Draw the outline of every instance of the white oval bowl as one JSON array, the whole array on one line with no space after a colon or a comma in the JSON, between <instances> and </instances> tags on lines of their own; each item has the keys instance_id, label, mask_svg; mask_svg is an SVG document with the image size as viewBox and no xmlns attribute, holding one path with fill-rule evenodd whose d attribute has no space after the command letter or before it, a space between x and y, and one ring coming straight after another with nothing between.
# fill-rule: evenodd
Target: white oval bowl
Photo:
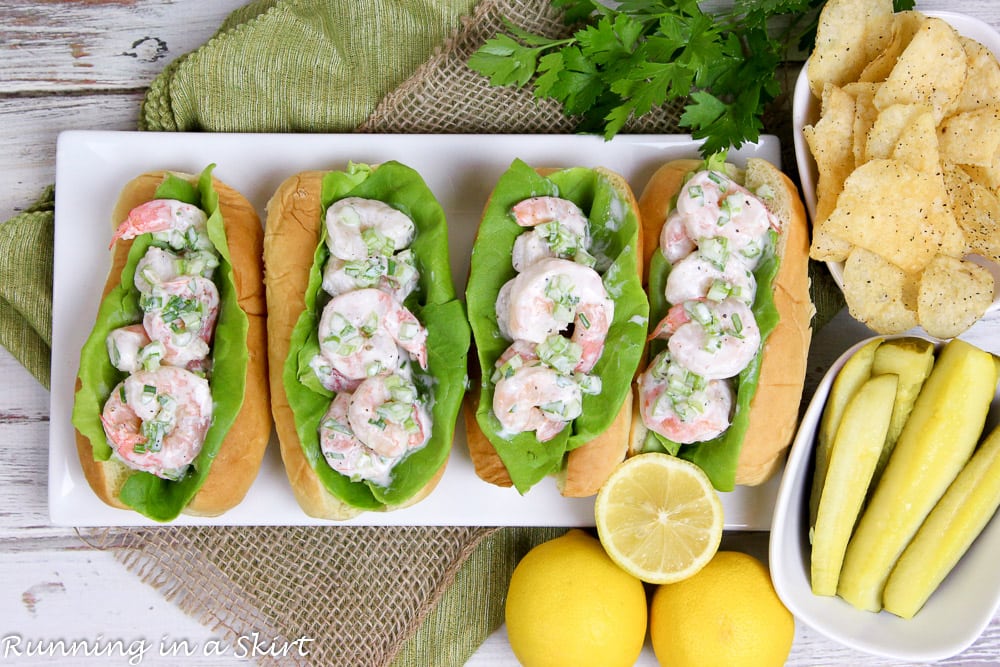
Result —
<instances>
[{"instance_id":1,"label":"white oval bowl","mask_svg":"<svg viewBox=\"0 0 1000 667\"><path fill-rule=\"evenodd\" d=\"M834 379L849 357L871 339L867 339L851 347L834 363L819 385L808 407L792 445L779 488L769 541L769 564L771 576L778 595L795 617L829 638L859 651L903 661L937 661L961 653L977 639L1000 607L1000 569L997 565L997 556L1000 552L1000 513L993 518L952 571L913 619L903 619L885 611L874 613L856 609L840 598L813 595L810 583L810 546L808 537L809 499L814 460L813 451L819 423ZM1000 424L1000 394L998 390L985 425L987 433ZM889 339L899 336L878 336Z\"/></svg>"},{"instance_id":2,"label":"white oval bowl","mask_svg":"<svg viewBox=\"0 0 1000 667\"><path fill-rule=\"evenodd\" d=\"M803 127L814 124L819 119L820 103L813 95L808 84L806 60L797 78L793 93L792 111L793 115L793 138L795 155L804 201L811 220L815 220L816 206L816 183L818 178L816 164L803 135ZM928 11L923 13L946 21L962 35L979 41L1000 59L1000 34L988 24L976 18L959 13L940 11ZM991 312L1000 309L1000 265L979 256L969 256L969 259L987 268L993 276L996 287L994 301L986 312ZM826 262L832 276L839 288L843 291L843 262Z\"/></svg>"}]
</instances>

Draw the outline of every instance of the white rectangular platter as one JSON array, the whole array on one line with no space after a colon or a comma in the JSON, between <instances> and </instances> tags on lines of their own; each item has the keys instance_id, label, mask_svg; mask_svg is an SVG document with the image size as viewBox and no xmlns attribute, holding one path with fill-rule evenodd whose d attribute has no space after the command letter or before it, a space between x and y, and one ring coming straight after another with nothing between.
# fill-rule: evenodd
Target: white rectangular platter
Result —
<instances>
[{"instance_id":1,"label":"white rectangular platter","mask_svg":"<svg viewBox=\"0 0 1000 667\"><path fill-rule=\"evenodd\" d=\"M344 168L349 161L374 164L395 159L419 171L447 214L453 274L459 293L464 291L471 248L481 212L497 179L516 157L543 167L604 166L624 175L638 195L658 165L673 159L698 156L698 143L683 135L621 135L610 141L591 135L338 135L169 133L71 131L60 134L57 151L49 490L50 517L54 524L75 526L144 525L152 523L137 513L109 508L92 493L79 466L70 419L79 352L91 328L110 264L111 210L124 183L142 172L165 169L194 173L215 162L215 176L245 194L264 220L266 202L285 178L302 170ZM385 513L366 513L343 523L364 525L593 526L593 499L567 499L559 495L552 480L544 480L523 496L512 489L492 486L475 476L460 420L447 470L430 497L409 508ZM308 518L297 505L284 472L274 435L258 477L242 503L219 518L181 516L173 523L181 525L288 525L332 523ZM768 530L778 486L778 476L765 485L722 494L727 530ZM775 137L768 136L729 155L739 165L748 157L760 157L780 165L780 144Z\"/></svg>"}]
</instances>

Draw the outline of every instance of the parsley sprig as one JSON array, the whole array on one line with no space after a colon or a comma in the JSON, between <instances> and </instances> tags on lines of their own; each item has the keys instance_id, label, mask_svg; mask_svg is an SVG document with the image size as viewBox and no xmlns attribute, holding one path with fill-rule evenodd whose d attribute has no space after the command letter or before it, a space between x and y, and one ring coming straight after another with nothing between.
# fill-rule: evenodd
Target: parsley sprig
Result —
<instances>
[{"instance_id":1,"label":"parsley sprig","mask_svg":"<svg viewBox=\"0 0 1000 667\"><path fill-rule=\"evenodd\" d=\"M492 85L523 87L533 80L534 96L559 101L567 115L580 117L579 131L602 132L607 140L620 132L630 118L641 116L668 102L684 99L684 110L678 123L698 139L705 139L701 152L706 156L729 147L757 141L763 127L762 114L781 92L777 71L792 48L808 49L815 34L816 18L824 0L735 0L731 9L713 14L703 12L697 0L623 0L614 9L593 0L552 0L554 6L564 11L567 24L582 22L569 38L556 39L535 35L506 22L508 32L487 41L468 61L470 68L488 77ZM897 4L912 4L912 0L897 0Z\"/></svg>"}]
</instances>

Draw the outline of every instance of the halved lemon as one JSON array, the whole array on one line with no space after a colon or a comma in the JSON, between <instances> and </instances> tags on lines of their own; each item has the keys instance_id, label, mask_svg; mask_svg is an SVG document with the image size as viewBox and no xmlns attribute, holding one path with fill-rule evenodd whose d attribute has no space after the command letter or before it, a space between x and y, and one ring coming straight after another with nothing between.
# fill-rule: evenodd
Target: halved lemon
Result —
<instances>
[{"instance_id":1,"label":"halved lemon","mask_svg":"<svg viewBox=\"0 0 1000 667\"><path fill-rule=\"evenodd\" d=\"M718 494L703 471L692 463L663 453L646 453L628 459L618 466L599 490L595 503L595 519L600 540L608 554L621 568L645 582L656 584L673 583L690 577L710 561L719 548L724 525L722 504Z\"/></svg>"}]
</instances>

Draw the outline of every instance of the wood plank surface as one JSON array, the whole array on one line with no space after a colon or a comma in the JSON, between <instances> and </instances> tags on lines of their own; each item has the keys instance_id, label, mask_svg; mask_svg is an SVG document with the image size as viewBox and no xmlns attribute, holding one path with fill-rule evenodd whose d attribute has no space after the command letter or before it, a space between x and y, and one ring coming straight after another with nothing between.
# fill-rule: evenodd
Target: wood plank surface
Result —
<instances>
[{"instance_id":1,"label":"wood plank surface","mask_svg":"<svg viewBox=\"0 0 1000 667\"><path fill-rule=\"evenodd\" d=\"M0 8L0 93L75 93L81 90L101 90L132 91L141 90L173 59L196 48L210 39L230 12L245 3L238 0L176 0L169 2L145 0L100 0L78 1L5 1Z\"/></svg>"}]
</instances>

